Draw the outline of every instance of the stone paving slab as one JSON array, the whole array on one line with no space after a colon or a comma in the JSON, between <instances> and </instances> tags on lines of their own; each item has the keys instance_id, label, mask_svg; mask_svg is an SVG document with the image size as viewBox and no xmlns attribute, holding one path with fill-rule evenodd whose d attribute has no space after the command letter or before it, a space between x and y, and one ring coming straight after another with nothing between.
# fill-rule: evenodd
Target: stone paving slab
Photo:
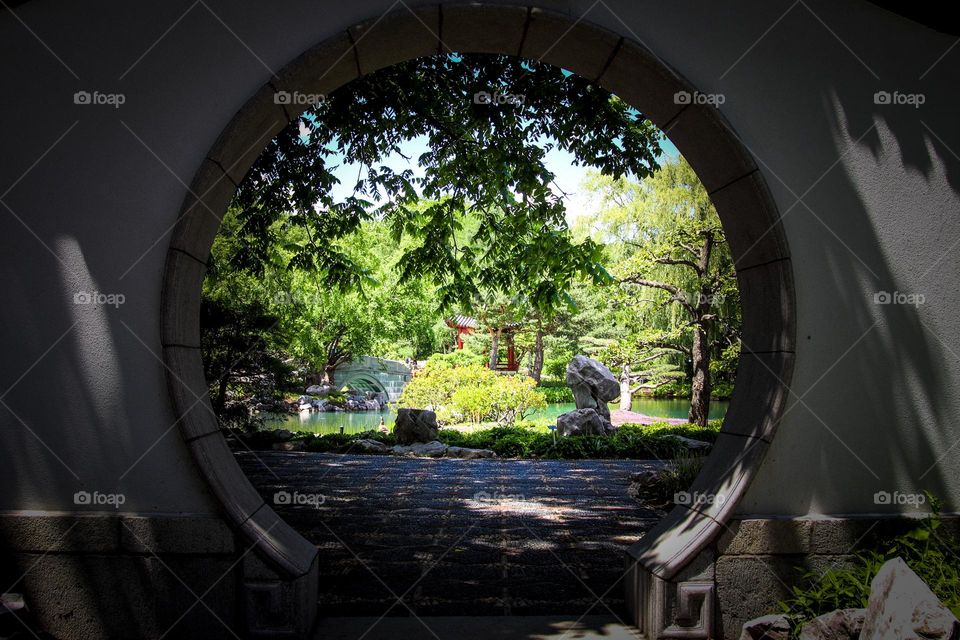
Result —
<instances>
[{"instance_id":1,"label":"stone paving slab","mask_svg":"<svg viewBox=\"0 0 960 640\"><path fill-rule=\"evenodd\" d=\"M270 505L277 490L324 496L321 506L274 505L278 513L320 549L320 616L388 616L390 620L413 616L516 616L606 614L624 615L622 579L624 551L656 523L661 515L632 500L627 493L630 473L663 466L657 461L542 461L418 459L382 456L287 452L236 453L242 468ZM595 637L576 631L566 638ZM547 635L555 621L540 625ZM588 624L583 632L596 632Z\"/></svg>"}]
</instances>

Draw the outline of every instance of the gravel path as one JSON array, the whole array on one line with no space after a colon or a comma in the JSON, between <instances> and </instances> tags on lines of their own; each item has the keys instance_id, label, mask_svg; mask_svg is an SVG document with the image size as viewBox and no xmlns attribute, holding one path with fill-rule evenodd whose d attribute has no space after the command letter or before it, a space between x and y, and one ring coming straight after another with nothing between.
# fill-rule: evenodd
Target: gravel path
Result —
<instances>
[{"instance_id":1,"label":"gravel path","mask_svg":"<svg viewBox=\"0 0 960 640\"><path fill-rule=\"evenodd\" d=\"M270 505L279 491L321 504L276 505L278 513L320 548L320 615L339 616L468 615L624 614L621 579L625 550L657 521L658 515L627 496L630 473L662 465L656 461L438 460L395 457L311 453L241 452L236 459Z\"/></svg>"}]
</instances>

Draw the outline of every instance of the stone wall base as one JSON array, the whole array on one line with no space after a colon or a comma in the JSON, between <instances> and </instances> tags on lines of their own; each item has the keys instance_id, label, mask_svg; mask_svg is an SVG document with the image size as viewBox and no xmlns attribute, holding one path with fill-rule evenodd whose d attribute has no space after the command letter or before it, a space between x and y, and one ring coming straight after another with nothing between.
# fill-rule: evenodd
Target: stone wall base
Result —
<instances>
[{"instance_id":1,"label":"stone wall base","mask_svg":"<svg viewBox=\"0 0 960 640\"><path fill-rule=\"evenodd\" d=\"M293 580L281 578L259 559L220 518L207 516L166 516L104 513L74 514L39 512L0 512L0 583L5 591L23 594L32 616L43 629L60 640L114 638L200 637L209 640L243 637L307 637L315 621L316 572Z\"/></svg>"}]
</instances>

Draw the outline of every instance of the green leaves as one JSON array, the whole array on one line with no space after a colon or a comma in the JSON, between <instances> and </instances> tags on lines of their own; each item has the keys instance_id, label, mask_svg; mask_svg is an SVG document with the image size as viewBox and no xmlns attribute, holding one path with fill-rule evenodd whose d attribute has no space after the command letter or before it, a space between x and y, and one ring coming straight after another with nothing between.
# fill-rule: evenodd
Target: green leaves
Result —
<instances>
[{"instance_id":1,"label":"green leaves","mask_svg":"<svg viewBox=\"0 0 960 640\"><path fill-rule=\"evenodd\" d=\"M554 177L543 163L547 150L555 146L570 152L578 164L595 166L602 175L646 177L656 171L661 133L637 112L592 83L539 62L504 56L467 55L426 57L375 72L336 91L273 139L239 186L235 204L241 212L243 249L233 256L235 266L260 274L276 241L275 222L304 230L291 260L293 267L317 271L326 285L345 291L359 285L358 265L325 245L354 233L360 224L375 217L388 222L395 240L414 239L397 265L402 281L428 277L439 287L439 305L466 309L482 291L519 293L544 312L562 304L574 278L583 277L600 284L611 279L600 263L602 251L593 241L574 242L566 228L564 203L550 188ZM402 153L404 142L425 138L429 149L419 157L423 175L393 171L381 158ZM332 197L334 163L353 163L360 166L353 195L339 202ZM456 241L468 217L475 222L472 235L463 243ZM510 98L480 100L479 95Z\"/></svg>"}]
</instances>

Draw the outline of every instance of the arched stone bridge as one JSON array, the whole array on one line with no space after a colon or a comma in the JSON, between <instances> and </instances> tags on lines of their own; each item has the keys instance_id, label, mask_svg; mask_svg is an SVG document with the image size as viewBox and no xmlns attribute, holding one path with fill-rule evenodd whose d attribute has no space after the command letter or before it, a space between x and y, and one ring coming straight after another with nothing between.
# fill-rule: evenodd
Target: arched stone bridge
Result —
<instances>
[{"instance_id":1,"label":"arched stone bridge","mask_svg":"<svg viewBox=\"0 0 960 640\"><path fill-rule=\"evenodd\" d=\"M369 356L363 356L353 361L335 368L334 381L337 387L349 386L357 390L382 392L386 393L389 402L397 401L403 389L412 376L412 370L402 362Z\"/></svg>"}]
</instances>

